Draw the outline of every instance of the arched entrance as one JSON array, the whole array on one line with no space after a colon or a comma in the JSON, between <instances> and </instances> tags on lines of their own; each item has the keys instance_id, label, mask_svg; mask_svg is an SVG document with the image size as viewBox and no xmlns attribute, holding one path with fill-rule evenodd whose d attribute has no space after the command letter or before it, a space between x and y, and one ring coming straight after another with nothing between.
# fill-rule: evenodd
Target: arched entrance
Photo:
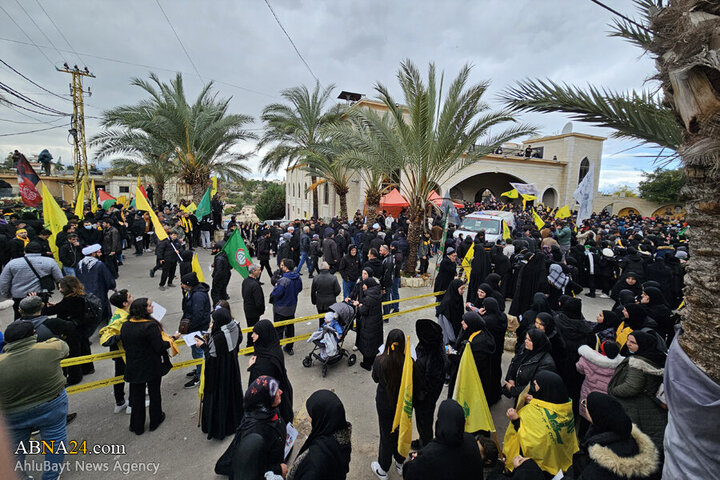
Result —
<instances>
[{"instance_id":1,"label":"arched entrance","mask_svg":"<svg viewBox=\"0 0 720 480\"><path fill-rule=\"evenodd\" d=\"M617 213L617 216L622 217L626 217L630 215L639 215L639 212L634 208L630 207L626 207L622 209Z\"/></svg>"},{"instance_id":2,"label":"arched entrance","mask_svg":"<svg viewBox=\"0 0 720 480\"><path fill-rule=\"evenodd\" d=\"M558 196L557 192L554 188L550 187L551 188L546 189L542 195L541 200L542 204L547 207L554 208L557 206L557 200Z\"/></svg>"},{"instance_id":3,"label":"arched entrance","mask_svg":"<svg viewBox=\"0 0 720 480\"><path fill-rule=\"evenodd\" d=\"M494 193L490 190L486 188L486 189L479 191L475 194L475 199L473 200L477 203L487 203L493 201L496 197Z\"/></svg>"},{"instance_id":4,"label":"arched entrance","mask_svg":"<svg viewBox=\"0 0 720 480\"><path fill-rule=\"evenodd\" d=\"M483 173L466 178L451 188L451 195L455 198L462 198L466 200L480 201L486 191L495 196L497 201L510 202L519 202L522 200L513 200L506 197L500 197L501 194L512 189L510 182L517 183L526 183L524 180L513 175L502 173L488 172L490 173ZM457 192L461 194L456 196Z\"/></svg>"}]
</instances>

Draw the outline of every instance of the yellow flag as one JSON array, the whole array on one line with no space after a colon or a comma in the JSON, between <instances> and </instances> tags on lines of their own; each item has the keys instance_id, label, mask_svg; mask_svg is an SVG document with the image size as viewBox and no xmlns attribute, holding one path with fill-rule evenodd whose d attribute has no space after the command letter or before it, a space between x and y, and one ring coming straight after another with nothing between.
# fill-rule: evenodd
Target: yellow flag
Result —
<instances>
[{"instance_id":1,"label":"yellow flag","mask_svg":"<svg viewBox=\"0 0 720 480\"><path fill-rule=\"evenodd\" d=\"M465 432L474 432L481 430L495 432L496 430L489 409L477 368L469 343L464 350L459 366L455 385L452 398L462 407L465 415Z\"/></svg>"},{"instance_id":2,"label":"yellow flag","mask_svg":"<svg viewBox=\"0 0 720 480\"><path fill-rule=\"evenodd\" d=\"M93 214L98 210L96 192L94 179L93 178L91 186L92 190L91 197L91 203L90 207Z\"/></svg>"},{"instance_id":3,"label":"yellow flag","mask_svg":"<svg viewBox=\"0 0 720 480\"><path fill-rule=\"evenodd\" d=\"M128 196L125 195L117 197L116 201L116 205L122 205L125 207L127 207L128 206L127 197Z\"/></svg>"},{"instance_id":4,"label":"yellow flag","mask_svg":"<svg viewBox=\"0 0 720 480\"><path fill-rule=\"evenodd\" d=\"M533 216L533 219L538 229L538 230L542 230L545 226L545 223L533 208L532 212Z\"/></svg>"},{"instance_id":5,"label":"yellow flag","mask_svg":"<svg viewBox=\"0 0 720 480\"><path fill-rule=\"evenodd\" d=\"M147 200L138 187L136 187L136 195L135 199L136 205L136 209L139 210L147 211L150 217L154 227L156 237L160 240L163 240L168 237L168 236L158 218L149 204Z\"/></svg>"},{"instance_id":6,"label":"yellow flag","mask_svg":"<svg viewBox=\"0 0 720 480\"><path fill-rule=\"evenodd\" d=\"M528 194L521 194L522 199L523 203L523 210L525 210L527 200L528 201L536 200L537 198L536 196Z\"/></svg>"},{"instance_id":7,"label":"yellow flag","mask_svg":"<svg viewBox=\"0 0 720 480\"><path fill-rule=\"evenodd\" d=\"M409 452L412 439L413 388L413 361L411 356L410 337L408 334L406 341L405 350L405 356L399 393L393 422L392 431L399 428L398 443L398 452L402 457L407 457Z\"/></svg>"},{"instance_id":8,"label":"yellow flag","mask_svg":"<svg viewBox=\"0 0 720 480\"><path fill-rule=\"evenodd\" d=\"M503 229L503 239L506 241L512 237L511 232L506 222L503 219L502 223Z\"/></svg>"},{"instance_id":9,"label":"yellow flag","mask_svg":"<svg viewBox=\"0 0 720 480\"><path fill-rule=\"evenodd\" d=\"M560 470L566 471L572 464L573 454L579 450L576 436L571 402L556 404L534 399L518 412L521 421L519 431L516 431L511 421L505 434L503 452L506 458L506 466L510 471L514 469L513 458L522 451L524 456L532 458L537 462L541 469L553 475Z\"/></svg>"},{"instance_id":10,"label":"yellow flag","mask_svg":"<svg viewBox=\"0 0 720 480\"><path fill-rule=\"evenodd\" d=\"M141 179L140 175L138 175L136 189L137 191L137 188L141 188L142 187L141 183Z\"/></svg>"},{"instance_id":11,"label":"yellow flag","mask_svg":"<svg viewBox=\"0 0 720 480\"><path fill-rule=\"evenodd\" d=\"M467 252L461 263L461 267L465 270L465 277L468 281L471 273L471 264L474 257L474 242L473 242Z\"/></svg>"},{"instance_id":12,"label":"yellow flag","mask_svg":"<svg viewBox=\"0 0 720 480\"><path fill-rule=\"evenodd\" d=\"M505 196L509 198L516 199L518 198L518 192L516 189L512 189L512 190L502 193L501 196Z\"/></svg>"},{"instance_id":13,"label":"yellow flag","mask_svg":"<svg viewBox=\"0 0 720 480\"><path fill-rule=\"evenodd\" d=\"M52 232L48 240L53 254L56 260L59 260L58 253L58 248L56 244L56 235L61 232L63 227L67 224L67 216L57 203L43 182L42 183L42 193L43 215L45 227Z\"/></svg>"},{"instance_id":14,"label":"yellow flag","mask_svg":"<svg viewBox=\"0 0 720 480\"><path fill-rule=\"evenodd\" d=\"M197 205L194 203L196 202L191 202L191 204L187 206L187 211L189 211L191 213L196 211L197 209Z\"/></svg>"},{"instance_id":15,"label":"yellow flag","mask_svg":"<svg viewBox=\"0 0 720 480\"><path fill-rule=\"evenodd\" d=\"M195 253L192 258L192 271L196 273L197 277L200 282L205 282L205 278L198 260L198 255L199 254Z\"/></svg>"},{"instance_id":16,"label":"yellow flag","mask_svg":"<svg viewBox=\"0 0 720 480\"><path fill-rule=\"evenodd\" d=\"M76 200L75 208L74 213L79 219L83 219L84 201L84 196L85 192L84 187L84 182L85 181L81 182L81 187Z\"/></svg>"},{"instance_id":17,"label":"yellow flag","mask_svg":"<svg viewBox=\"0 0 720 480\"><path fill-rule=\"evenodd\" d=\"M211 177L212 184L211 191L211 197L213 197L217 192L217 176L212 176L214 177Z\"/></svg>"},{"instance_id":18,"label":"yellow flag","mask_svg":"<svg viewBox=\"0 0 720 480\"><path fill-rule=\"evenodd\" d=\"M571 212L568 205L561 207L556 213L554 218L563 219L571 216Z\"/></svg>"}]
</instances>

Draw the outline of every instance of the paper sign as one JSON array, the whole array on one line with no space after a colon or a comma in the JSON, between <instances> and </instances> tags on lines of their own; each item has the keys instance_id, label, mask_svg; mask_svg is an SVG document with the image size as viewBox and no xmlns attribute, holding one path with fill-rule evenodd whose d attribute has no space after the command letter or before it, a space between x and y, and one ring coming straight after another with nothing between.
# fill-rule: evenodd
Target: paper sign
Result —
<instances>
[{"instance_id":1,"label":"paper sign","mask_svg":"<svg viewBox=\"0 0 720 480\"><path fill-rule=\"evenodd\" d=\"M167 309L160 305L155 302L152 302L151 305L152 305L154 310L152 315L154 319L161 323L162 323L162 319L163 319L167 312Z\"/></svg>"},{"instance_id":2,"label":"paper sign","mask_svg":"<svg viewBox=\"0 0 720 480\"><path fill-rule=\"evenodd\" d=\"M287 434L286 439L285 452L284 450L285 459L287 460L289 455L296 440L298 436L298 432L291 423L288 423L286 429Z\"/></svg>"},{"instance_id":3,"label":"paper sign","mask_svg":"<svg viewBox=\"0 0 720 480\"><path fill-rule=\"evenodd\" d=\"M182 336L183 339L188 346L194 346L195 344L196 338L195 340L195 335L202 337L203 337L203 332L201 331L195 331Z\"/></svg>"}]
</instances>

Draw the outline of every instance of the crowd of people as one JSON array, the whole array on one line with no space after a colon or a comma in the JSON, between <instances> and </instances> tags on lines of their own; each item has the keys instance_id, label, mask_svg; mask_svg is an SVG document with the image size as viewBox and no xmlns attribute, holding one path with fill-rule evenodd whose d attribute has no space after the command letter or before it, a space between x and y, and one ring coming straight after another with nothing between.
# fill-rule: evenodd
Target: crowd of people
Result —
<instances>
[{"instance_id":1,"label":"crowd of people","mask_svg":"<svg viewBox=\"0 0 720 480\"><path fill-rule=\"evenodd\" d=\"M214 471L234 478L343 479L348 473L352 447L351 427L339 396L321 389L305 400L313 429L291 464L285 452L286 425L293 422L297 406L285 361L294 354L293 343L279 343L295 336L294 324L273 325L295 319L304 268L310 281L310 300L320 315L318 331L343 334L334 306L338 301L354 307L354 348L362 357L360 364L377 384L375 400L379 433L378 456L370 467L376 478L385 479L393 468L406 479L495 478L551 478L561 469L567 478L661 478L666 411L662 390L665 355L678 327L676 311L682 306L684 265L689 253L683 225L669 219L612 216L604 211L577 225L555 217L556 210L536 208L545 225L540 229L530 213L513 204L476 204L458 213L491 208L514 212L516 223L509 239L487 242L483 230L463 238L437 214L429 214L415 259L410 257L408 216L383 212L369 219L357 211L352 219L300 219L281 226L221 221L222 203L214 197L212 212L198 220L185 202L179 205L159 204L155 211L168 237L158 242L149 213L118 205L79 218L69 213L67 224L56 238L60 268L37 212L6 212L0 223L0 294L13 301L15 321L6 328L0 363L0 408L16 445L38 429L43 440L63 440L69 416L66 389L94 372L92 362L61 368L60 360L90 354L90 337L97 332L104 348L125 353L125 360L115 358L115 374L130 385L126 400L124 383L114 385L115 412L130 414L130 432L145 434L147 406L151 432L167 419L162 407L161 378L170 371L181 333L169 331L153 317L153 300L115 287L128 248L139 258L155 249L150 278L160 271L159 290L181 284L183 333L199 332L190 348L194 359L204 359L204 388L200 426L209 439L233 438ZM403 369L406 333L396 327L386 332L387 314L399 311L399 292L401 273L407 261L415 262L423 276L435 262L436 318L416 321L413 404L419 433L408 458L401 456L393 423ZM516 407L507 410L509 425L503 447L486 432L465 432L463 407L451 398L461 357L469 346L489 406L507 396ZM240 291L244 323L253 330L244 339L228 301L231 266L222 247L238 229L253 259ZM214 255L211 285L200 281L192 268L193 250L206 247ZM583 295L606 299L607 308L591 320L583 312ZM200 364L187 373L186 389L199 387L203 370ZM247 374L242 375L237 351L252 346ZM502 356L507 349L514 353L509 368L503 373ZM273 287L268 299L262 288L264 271ZM55 286L63 298L57 304L50 301ZM47 455L50 463L62 462L62 455ZM469 275L459 266L464 259L470 264ZM437 405L447 384L448 398ZM515 332L516 343L509 342L508 332ZM541 433L550 424L554 435Z\"/></svg>"}]
</instances>

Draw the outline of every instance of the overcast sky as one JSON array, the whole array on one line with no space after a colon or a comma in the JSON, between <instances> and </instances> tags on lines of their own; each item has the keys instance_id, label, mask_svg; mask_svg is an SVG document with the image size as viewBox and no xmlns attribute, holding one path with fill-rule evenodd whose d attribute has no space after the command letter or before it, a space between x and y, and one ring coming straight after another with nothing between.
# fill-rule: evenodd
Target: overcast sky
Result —
<instances>
[{"instance_id":1,"label":"overcast sky","mask_svg":"<svg viewBox=\"0 0 720 480\"><path fill-rule=\"evenodd\" d=\"M269 0L280 20L322 85L335 84L336 94L345 89L374 97L373 85L380 81L398 93L395 75L402 59L410 58L424 70L431 60L452 79L464 63L474 64L473 81L491 80L492 86L486 98L494 108L500 107L496 94L523 77L543 77L579 85L590 83L616 90L652 88L645 80L653 74L653 62L629 43L607 36L611 14L588 0L562 0L396 1ZM143 96L139 88L128 85L132 77L146 77L153 71L166 81L178 71L183 73L189 99L195 98L202 84L212 79L221 97L232 97L231 110L258 118L265 104L279 100L280 90L301 84L312 86L315 81L274 19L264 0L228 1L203 1L159 0L203 79L198 76L155 0L92 1L7 0L0 10L0 58L50 91L68 95L70 76L54 70L64 62L88 67L98 77L85 82L93 93L86 103L86 116L98 116L106 108L138 102ZM635 143L610 139L605 142L600 184L601 190L611 190L620 184L637 185L643 170L653 169L650 147L627 150ZM31 156L46 147L67 165L73 157L65 127L44 132L0 138L0 151L4 155L16 148ZM68 124L70 120L28 113L33 119L0 105L0 135ZM71 113L71 102L52 96L0 65L0 81L44 104ZM558 134L568 119L562 114L525 114L521 119L539 127L542 134ZM574 131L607 136L611 131L575 122ZM634 13L626 0L607 0L606 4L627 14ZM97 119L86 119L87 136L99 132ZM49 14L72 47L68 45L41 7ZM258 178L256 155L249 163Z\"/></svg>"}]
</instances>

